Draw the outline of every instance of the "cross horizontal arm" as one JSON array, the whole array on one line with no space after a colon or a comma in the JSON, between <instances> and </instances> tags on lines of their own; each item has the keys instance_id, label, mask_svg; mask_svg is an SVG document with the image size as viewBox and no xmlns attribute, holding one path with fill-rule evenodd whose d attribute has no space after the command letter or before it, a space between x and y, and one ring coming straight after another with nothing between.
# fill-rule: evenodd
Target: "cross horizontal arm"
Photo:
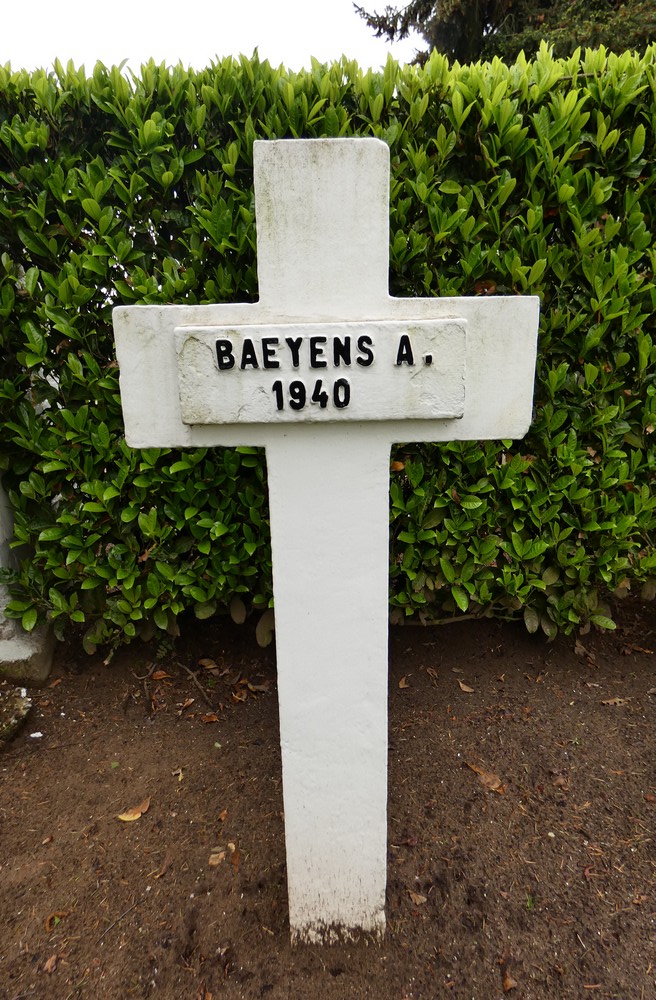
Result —
<instances>
[{"instance_id":1,"label":"cross horizontal arm","mask_svg":"<svg viewBox=\"0 0 656 1000\"><path fill-rule=\"evenodd\" d=\"M465 404L462 416L453 419L380 421L389 442L496 439L521 437L527 431L532 415L533 383L540 299L531 296L443 299L403 299L387 296L370 320L404 325L409 330L415 322L464 320L467 328L465 367ZM175 331L196 328L217 328L299 324L298 315L283 316L263 303L229 305L120 307L114 310L115 333L121 376L121 389L127 442L134 447L210 447L220 445L265 445L277 435L276 424L242 423L236 425L190 424L183 422ZM207 373L216 379L219 375L211 361Z\"/></svg>"}]
</instances>

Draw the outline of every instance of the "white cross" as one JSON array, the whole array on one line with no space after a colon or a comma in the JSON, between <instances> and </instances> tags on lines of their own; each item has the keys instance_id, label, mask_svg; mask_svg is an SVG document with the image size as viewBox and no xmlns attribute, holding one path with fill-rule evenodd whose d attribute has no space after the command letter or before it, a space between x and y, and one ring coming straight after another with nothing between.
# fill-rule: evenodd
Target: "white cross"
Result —
<instances>
[{"instance_id":1,"label":"white cross","mask_svg":"<svg viewBox=\"0 0 656 1000\"><path fill-rule=\"evenodd\" d=\"M127 441L134 447L265 446L268 473L290 921L293 940L320 941L363 930L382 935L385 923L386 831L389 460L392 442L523 437L531 419L539 305L536 297L397 299L388 294L388 230L389 150L383 142L369 139L258 141L254 145L259 301L253 304L119 307L113 312Z\"/></svg>"}]
</instances>

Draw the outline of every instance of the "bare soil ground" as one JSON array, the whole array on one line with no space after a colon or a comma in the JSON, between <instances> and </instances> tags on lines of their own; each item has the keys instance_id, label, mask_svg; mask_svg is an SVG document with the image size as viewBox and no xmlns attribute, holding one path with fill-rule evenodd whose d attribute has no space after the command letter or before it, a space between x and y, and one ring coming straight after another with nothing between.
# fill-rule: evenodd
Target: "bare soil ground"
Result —
<instances>
[{"instance_id":1,"label":"bare soil ground","mask_svg":"<svg viewBox=\"0 0 656 1000\"><path fill-rule=\"evenodd\" d=\"M559 639L550 645L516 625L481 620L436 628L396 628L390 638L389 858L386 938L383 943L291 947L289 942L274 653L258 649L248 628L219 622L192 626L170 654L157 660L155 647L134 644L106 666L82 653L74 641L59 647L49 686L33 693L36 704L22 732L0 753L0 995L7 1000L57 1000L161 997L167 1000L231 998L377 1000L603 998L656 999L656 856L654 852L656 729L656 607L633 605L621 607L617 632Z\"/></svg>"}]
</instances>

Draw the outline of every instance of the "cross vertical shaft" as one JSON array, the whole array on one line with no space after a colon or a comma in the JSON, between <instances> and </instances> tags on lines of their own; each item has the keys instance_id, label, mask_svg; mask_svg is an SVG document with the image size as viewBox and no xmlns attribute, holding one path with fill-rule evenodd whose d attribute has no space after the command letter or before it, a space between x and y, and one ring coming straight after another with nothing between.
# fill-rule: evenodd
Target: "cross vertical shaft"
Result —
<instances>
[{"instance_id":1,"label":"cross vertical shaft","mask_svg":"<svg viewBox=\"0 0 656 1000\"><path fill-rule=\"evenodd\" d=\"M335 934L335 928L382 932L385 923L387 720L388 485L389 443L371 427L364 437L334 426L291 428L291 433L266 446L273 554L277 657L290 919L293 937L320 941Z\"/></svg>"},{"instance_id":2,"label":"cross vertical shaft","mask_svg":"<svg viewBox=\"0 0 656 1000\"><path fill-rule=\"evenodd\" d=\"M382 934L385 921L384 908L386 862L389 441L374 425L328 424L318 427L297 422L266 444L270 509L290 923L293 938L319 941L356 928ZM318 319L367 318L380 313L388 296L388 151L378 143L348 144L337 141L326 145L259 143L255 150L259 299L282 314Z\"/></svg>"}]
</instances>

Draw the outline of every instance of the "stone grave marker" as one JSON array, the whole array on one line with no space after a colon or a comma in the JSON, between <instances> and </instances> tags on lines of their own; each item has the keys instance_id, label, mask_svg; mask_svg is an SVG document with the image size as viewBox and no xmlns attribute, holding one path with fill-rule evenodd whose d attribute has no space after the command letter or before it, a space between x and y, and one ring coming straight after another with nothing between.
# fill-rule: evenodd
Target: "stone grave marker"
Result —
<instances>
[{"instance_id":1,"label":"stone grave marker","mask_svg":"<svg viewBox=\"0 0 656 1000\"><path fill-rule=\"evenodd\" d=\"M363 930L382 935L385 926L386 832L389 463L392 442L521 437L530 425L539 309L537 297L397 299L388 292L389 149L376 138L255 142L254 155L259 301L253 303L117 307L113 314L127 442L134 447L265 446L268 472L290 923L293 940L328 941Z\"/></svg>"}]
</instances>

